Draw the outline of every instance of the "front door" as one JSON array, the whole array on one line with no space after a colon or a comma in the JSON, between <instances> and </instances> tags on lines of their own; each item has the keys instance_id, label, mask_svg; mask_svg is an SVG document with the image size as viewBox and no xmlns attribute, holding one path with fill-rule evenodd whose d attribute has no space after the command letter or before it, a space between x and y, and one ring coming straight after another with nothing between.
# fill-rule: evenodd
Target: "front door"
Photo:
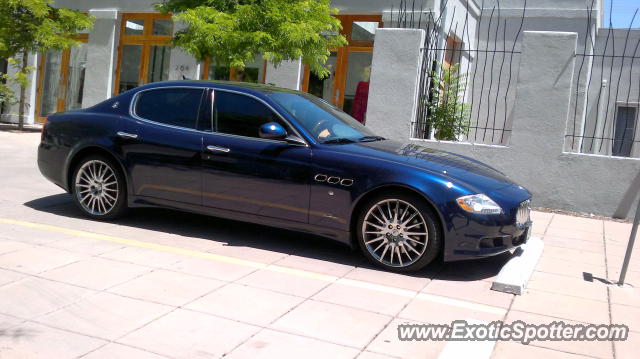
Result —
<instances>
[{"instance_id":1,"label":"front door","mask_svg":"<svg viewBox=\"0 0 640 359\"><path fill-rule=\"evenodd\" d=\"M214 96L215 100L213 113L211 117L214 133L204 135L203 144L203 202L205 206L275 218L307 223L308 218L311 151L307 146L291 145L283 141L266 140L259 138L258 128L264 123L278 122L290 131L290 127L264 103L257 99L241 94L216 90Z\"/></svg>"},{"instance_id":2,"label":"front door","mask_svg":"<svg viewBox=\"0 0 640 359\"><path fill-rule=\"evenodd\" d=\"M134 108L134 116L124 121L118 134L121 147L130 176L134 195L154 199L197 205L201 205L201 174L200 159L202 143L202 132L196 131L204 90L195 88L161 88L142 92L138 95Z\"/></svg>"},{"instance_id":3,"label":"front door","mask_svg":"<svg viewBox=\"0 0 640 359\"><path fill-rule=\"evenodd\" d=\"M39 66L39 70L36 112L36 118L38 122L43 122L46 117L53 113L78 109L82 108L82 103L84 92L85 68L87 57L87 38L85 34L78 38L81 44L64 51L54 50L49 51L43 54Z\"/></svg>"}]
</instances>

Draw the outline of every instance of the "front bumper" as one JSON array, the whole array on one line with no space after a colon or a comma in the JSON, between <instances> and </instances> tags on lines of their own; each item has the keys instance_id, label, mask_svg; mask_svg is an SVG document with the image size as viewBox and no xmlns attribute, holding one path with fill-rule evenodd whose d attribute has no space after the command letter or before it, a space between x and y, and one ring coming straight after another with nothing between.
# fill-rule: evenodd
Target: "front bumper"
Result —
<instances>
[{"instance_id":1,"label":"front bumper","mask_svg":"<svg viewBox=\"0 0 640 359\"><path fill-rule=\"evenodd\" d=\"M499 215L477 215L459 212L451 217L451 229L445 233L444 261L454 261L472 259L497 255L514 249L524 244L531 237L532 223L529 214L531 202L527 199L508 207L502 206L506 213Z\"/></svg>"}]
</instances>

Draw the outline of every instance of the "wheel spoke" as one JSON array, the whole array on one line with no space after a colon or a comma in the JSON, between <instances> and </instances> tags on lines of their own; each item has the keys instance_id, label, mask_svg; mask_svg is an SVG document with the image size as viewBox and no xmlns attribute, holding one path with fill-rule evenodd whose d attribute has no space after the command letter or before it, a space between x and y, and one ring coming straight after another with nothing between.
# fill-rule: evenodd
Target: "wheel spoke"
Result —
<instances>
[{"instance_id":1,"label":"wheel spoke","mask_svg":"<svg viewBox=\"0 0 640 359\"><path fill-rule=\"evenodd\" d=\"M410 236L424 236L428 234L429 233L423 232L405 232L405 235Z\"/></svg>"},{"instance_id":2,"label":"wheel spoke","mask_svg":"<svg viewBox=\"0 0 640 359\"><path fill-rule=\"evenodd\" d=\"M402 265L403 267L403 261L402 261L400 249L397 247L396 246L395 250L397 254L398 259L401 267Z\"/></svg>"},{"instance_id":3,"label":"wheel spoke","mask_svg":"<svg viewBox=\"0 0 640 359\"><path fill-rule=\"evenodd\" d=\"M116 198L112 196L105 191L104 193L103 191L103 195L108 198L115 202L116 200Z\"/></svg>"},{"instance_id":4,"label":"wheel spoke","mask_svg":"<svg viewBox=\"0 0 640 359\"><path fill-rule=\"evenodd\" d=\"M405 226L413 220L418 214L418 212L416 212L412 214L406 221L402 223L402 226Z\"/></svg>"},{"instance_id":5,"label":"wheel spoke","mask_svg":"<svg viewBox=\"0 0 640 359\"><path fill-rule=\"evenodd\" d=\"M381 215L384 219L385 221L383 222L387 222L391 220L390 219L386 217L386 215L383 210L380 206L377 206L376 209Z\"/></svg>"},{"instance_id":6,"label":"wheel spoke","mask_svg":"<svg viewBox=\"0 0 640 359\"><path fill-rule=\"evenodd\" d=\"M384 239L384 236L380 236L380 237L375 238L371 240L365 242L365 244L368 244L376 242Z\"/></svg>"},{"instance_id":7,"label":"wheel spoke","mask_svg":"<svg viewBox=\"0 0 640 359\"><path fill-rule=\"evenodd\" d=\"M385 224L386 222L382 220L372 212L371 215L372 216L382 224Z\"/></svg>"},{"instance_id":8,"label":"wheel spoke","mask_svg":"<svg viewBox=\"0 0 640 359\"><path fill-rule=\"evenodd\" d=\"M380 226L370 222L366 221L365 222L366 224L371 226L380 230L384 230L384 227Z\"/></svg>"},{"instance_id":9,"label":"wheel spoke","mask_svg":"<svg viewBox=\"0 0 640 359\"><path fill-rule=\"evenodd\" d=\"M374 253L378 251L381 247L385 245L387 243L384 241L374 249L373 250Z\"/></svg>"},{"instance_id":10,"label":"wheel spoke","mask_svg":"<svg viewBox=\"0 0 640 359\"><path fill-rule=\"evenodd\" d=\"M393 248L391 248L390 257L390 262L393 266L394 259L395 249Z\"/></svg>"}]
</instances>

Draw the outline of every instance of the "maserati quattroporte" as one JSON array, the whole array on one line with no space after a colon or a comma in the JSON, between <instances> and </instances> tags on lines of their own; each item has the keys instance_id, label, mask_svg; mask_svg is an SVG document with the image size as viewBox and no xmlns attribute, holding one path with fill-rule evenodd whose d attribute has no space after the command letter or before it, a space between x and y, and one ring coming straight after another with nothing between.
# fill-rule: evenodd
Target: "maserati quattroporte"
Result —
<instances>
[{"instance_id":1,"label":"maserati quattroporte","mask_svg":"<svg viewBox=\"0 0 640 359\"><path fill-rule=\"evenodd\" d=\"M44 176L70 193L80 210L90 217L107 220L123 215L128 208L150 206L165 207L310 233L336 240L360 249L368 259L387 269L401 271L418 270L442 254L445 261L481 257L503 253L527 241L531 224L529 217L530 193L494 169L470 158L412 143L402 143L380 137L339 109L309 94L270 86L222 82L179 81L149 84L121 94L87 109L51 115L46 122L38 154L38 165Z\"/></svg>"}]
</instances>

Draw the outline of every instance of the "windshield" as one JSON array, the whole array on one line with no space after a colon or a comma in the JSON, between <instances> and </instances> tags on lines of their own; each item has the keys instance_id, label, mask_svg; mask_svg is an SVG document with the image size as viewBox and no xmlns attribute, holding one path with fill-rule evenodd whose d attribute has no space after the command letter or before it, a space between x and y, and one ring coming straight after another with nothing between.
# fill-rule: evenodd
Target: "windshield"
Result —
<instances>
[{"instance_id":1,"label":"windshield","mask_svg":"<svg viewBox=\"0 0 640 359\"><path fill-rule=\"evenodd\" d=\"M359 141L370 138L379 139L375 134L359 122L338 108L314 96L301 93L272 92L269 95L285 109L317 141L323 143L346 143Z\"/></svg>"}]
</instances>

